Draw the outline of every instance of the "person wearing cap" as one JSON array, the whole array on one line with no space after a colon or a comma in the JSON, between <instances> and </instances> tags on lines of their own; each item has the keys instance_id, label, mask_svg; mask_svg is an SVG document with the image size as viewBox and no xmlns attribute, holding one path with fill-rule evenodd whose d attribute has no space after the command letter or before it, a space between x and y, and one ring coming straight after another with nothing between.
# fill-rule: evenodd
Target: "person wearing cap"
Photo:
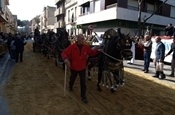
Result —
<instances>
[{"instance_id":1,"label":"person wearing cap","mask_svg":"<svg viewBox=\"0 0 175 115\"><path fill-rule=\"evenodd\" d=\"M171 44L171 48L167 54L165 55L167 56L171 54L173 51L173 54L171 62L171 74L168 76L174 77L174 73L175 65L175 35L173 38L173 43Z\"/></svg>"},{"instance_id":2,"label":"person wearing cap","mask_svg":"<svg viewBox=\"0 0 175 115\"><path fill-rule=\"evenodd\" d=\"M62 52L62 57L64 61L68 68L70 68L71 73L70 77L69 86L69 90L72 91L73 91L73 87L75 80L78 74L80 78L81 94L81 99L84 103L88 103L88 101L86 95L86 80L85 76L86 72L87 62L88 56L94 56L98 54L99 53L98 50L94 50L90 48L90 46L85 44L84 42L85 38L84 38L83 34L79 34L78 36L77 34L77 40L76 42L72 44Z\"/></svg>"},{"instance_id":3,"label":"person wearing cap","mask_svg":"<svg viewBox=\"0 0 175 115\"><path fill-rule=\"evenodd\" d=\"M158 35L155 39L156 43L157 43L155 53L155 64L156 68L155 66L156 71L155 75L152 77L160 78L161 79L165 79L165 75L163 71L163 68L164 64L163 66L165 54L165 44L164 46L163 42L161 42L161 39Z\"/></svg>"}]
</instances>

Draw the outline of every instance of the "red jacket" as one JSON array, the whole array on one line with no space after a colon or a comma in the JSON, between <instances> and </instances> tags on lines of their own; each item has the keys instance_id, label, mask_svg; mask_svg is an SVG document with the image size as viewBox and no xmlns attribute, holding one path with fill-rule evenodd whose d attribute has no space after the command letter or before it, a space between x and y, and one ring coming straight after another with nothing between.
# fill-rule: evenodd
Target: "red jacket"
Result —
<instances>
[{"instance_id":1,"label":"red jacket","mask_svg":"<svg viewBox=\"0 0 175 115\"><path fill-rule=\"evenodd\" d=\"M89 46L84 44L82 47L81 54L80 51L76 43L75 43L71 45L62 52L62 58L64 59L68 58L70 62L71 66L71 69L77 71L79 71L85 69L87 65L87 57L90 56L94 56L98 54L98 51L96 50L92 50Z\"/></svg>"}]
</instances>

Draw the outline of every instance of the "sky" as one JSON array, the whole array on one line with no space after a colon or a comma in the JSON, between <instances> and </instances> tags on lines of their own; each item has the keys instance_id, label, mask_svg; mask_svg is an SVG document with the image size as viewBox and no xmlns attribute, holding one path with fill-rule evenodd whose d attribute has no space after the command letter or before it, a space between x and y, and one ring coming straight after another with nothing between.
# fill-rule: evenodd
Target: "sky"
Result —
<instances>
[{"instance_id":1,"label":"sky","mask_svg":"<svg viewBox=\"0 0 175 115\"><path fill-rule=\"evenodd\" d=\"M55 2L55 0L9 0L9 4L10 4L8 7L12 13L13 15L17 15L18 19L23 20L29 20L29 21L35 17L36 16L41 14L43 10L44 6L52 6L56 7Z\"/></svg>"}]
</instances>

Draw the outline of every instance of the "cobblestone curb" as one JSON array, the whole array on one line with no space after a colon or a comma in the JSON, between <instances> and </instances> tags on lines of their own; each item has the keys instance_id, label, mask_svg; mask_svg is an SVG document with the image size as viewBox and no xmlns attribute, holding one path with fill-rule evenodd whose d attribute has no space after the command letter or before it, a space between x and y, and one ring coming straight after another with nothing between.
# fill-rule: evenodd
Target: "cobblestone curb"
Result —
<instances>
[{"instance_id":1,"label":"cobblestone curb","mask_svg":"<svg viewBox=\"0 0 175 115\"><path fill-rule=\"evenodd\" d=\"M152 77L152 74L146 73L143 72L139 70L133 69L126 67L123 69L130 74L131 74L144 79L149 80L152 82L154 82L161 85L165 86L169 88L175 89L175 76L174 78L166 77L166 79L162 80L161 80L157 78Z\"/></svg>"}]
</instances>

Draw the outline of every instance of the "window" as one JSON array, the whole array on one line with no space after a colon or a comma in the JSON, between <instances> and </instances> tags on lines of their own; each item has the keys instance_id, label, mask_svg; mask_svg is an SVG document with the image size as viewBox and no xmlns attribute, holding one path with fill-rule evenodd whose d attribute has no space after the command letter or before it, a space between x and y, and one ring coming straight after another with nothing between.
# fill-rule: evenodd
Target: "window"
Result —
<instances>
[{"instance_id":1,"label":"window","mask_svg":"<svg viewBox=\"0 0 175 115\"><path fill-rule=\"evenodd\" d=\"M75 16L75 22L77 18L77 7L75 7L75 14L74 18Z\"/></svg>"},{"instance_id":2,"label":"window","mask_svg":"<svg viewBox=\"0 0 175 115\"><path fill-rule=\"evenodd\" d=\"M170 17L171 17L175 18L175 7L171 6Z\"/></svg>"},{"instance_id":3,"label":"window","mask_svg":"<svg viewBox=\"0 0 175 115\"><path fill-rule=\"evenodd\" d=\"M138 2L133 0L129 0L128 3L128 7L127 5L128 9L133 10L138 10Z\"/></svg>"},{"instance_id":4,"label":"window","mask_svg":"<svg viewBox=\"0 0 175 115\"><path fill-rule=\"evenodd\" d=\"M150 4L147 4L147 12L149 13L153 13L154 11L154 5Z\"/></svg>"},{"instance_id":5,"label":"window","mask_svg":"<svg viewBox=\"0 0 175 115\"><path fill-rule=\"evenodd\" d=\"M70 10L68 10L68 22L70 22Z\"/></svg>"}]
</instances>

